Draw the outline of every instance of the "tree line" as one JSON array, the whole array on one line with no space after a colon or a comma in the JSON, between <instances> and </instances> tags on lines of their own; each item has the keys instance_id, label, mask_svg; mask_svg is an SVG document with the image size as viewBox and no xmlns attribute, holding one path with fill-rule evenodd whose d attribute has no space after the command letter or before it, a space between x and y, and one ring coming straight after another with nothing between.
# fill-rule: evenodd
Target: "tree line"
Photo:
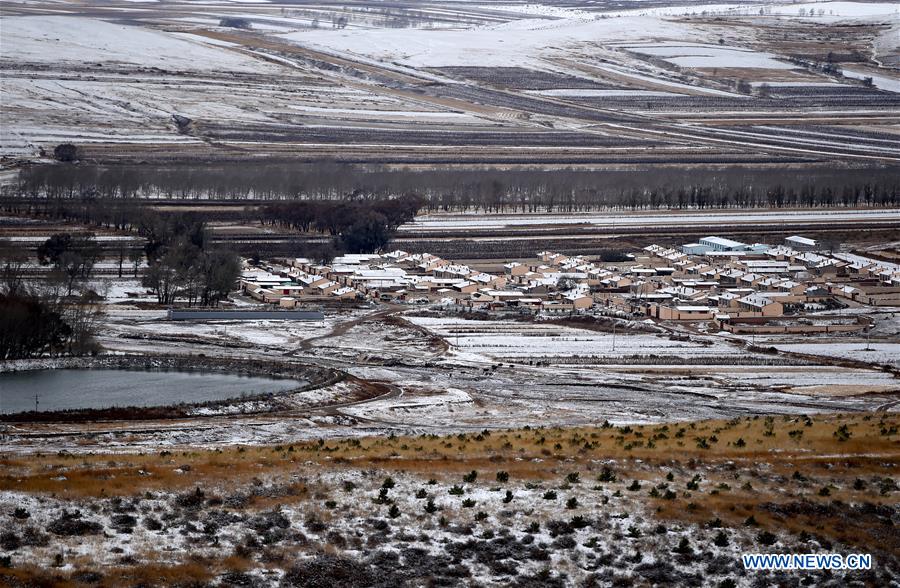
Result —
<instances>
[{"instance_id":1,"label":"tree line","mask_svg":"<svg viewBox=\"0 0 900 588\"><path fill-rule=\"evenodd\" d=\"M443 168L435 169L399 168L320 162L315 164L239 163L228 165L156 166L59 164L36 165L21 169L17 183L3 188L4 203L23 198L60 200L93 198L104 200L160 199L173 200L211 199L215 200L296 201L341 200L355 202L390 199L407 193L422 196L424 211L547 212L573 212L606 209L669 209L893 206L900 204L900 174L896 167L847 168L793 167L658 167L632 170Z\"/></svg>"},{"instance_id":2,"label":"tree line","mask_svg":"<svg viewBox=\"0 0 900 588\"><path fill-rule=\"evenodd\" d=\"M267 225L333 237L326 246L317 245L297 254L325 259L341 253L369 253L383 248L390 242L400 225L412 221L426 202L417 194L405 194L396 198L348 200L301 200L268 202L249 209L232 211L227 221L258 221ZM155 266L160 262L165 266L175 264L176 258L163 255L160 249L166 246L181 257L187 255L190 261L203 262L193 253L209 255L205 226L197 214L162 213L152 208L147 200L88 197L73 198L11 199L4 201L2 208L16 214L76 223L87 226L135 233L147 239L147 258L152 270L162 269ZM129 250L119 247L120 273L126 257L134 261ZM208 293L205 287L196 298L202 303L207 304ZM168 296L163 295L161 302L168 302ZM178 282L192 283L189 278ZM207 219L210 215L204 213L202 219Z\"/></svg>"},{"instance_id":3,"label":"tree line","mask_svg":"<svg viewBox=\"0 0 900 588\"><path fill-rule=\"evenodd\" d=\"M333 236L332 242L323 250L310 252L313 257L325 258L338 253L370 253L382 249L390 242L399 226L413 220L425 201L412 193L397 198L368 201L291 201L271 203L261 208L260 216L263 223L304 232L316 232Z\"/></svg>"}]
</instances>

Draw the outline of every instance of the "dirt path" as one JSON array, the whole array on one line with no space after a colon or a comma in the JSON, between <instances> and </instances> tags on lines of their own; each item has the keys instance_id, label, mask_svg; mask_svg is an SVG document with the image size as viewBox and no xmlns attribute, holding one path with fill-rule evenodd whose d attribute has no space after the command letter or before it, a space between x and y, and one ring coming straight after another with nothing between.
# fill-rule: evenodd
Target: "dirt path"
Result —
<instances>
[{"instance_id":1,"label":"dirt path","mask_svg":"<svg viewBox=\"0 0 900 588\"><path fill-rule=\"evenodd\" d=\"M287 352L283 355L293 355L299 352L308 351L313 347L313 342L326 339L340 336L345 334L354 327L369 321L376 320L398 313L407 307L396 305L388 305L387 307L369 314L348 321L342 322L334 326L331 331L325 334L306 339L301 342L296 350Z\"/></svg>"}]
</instances>

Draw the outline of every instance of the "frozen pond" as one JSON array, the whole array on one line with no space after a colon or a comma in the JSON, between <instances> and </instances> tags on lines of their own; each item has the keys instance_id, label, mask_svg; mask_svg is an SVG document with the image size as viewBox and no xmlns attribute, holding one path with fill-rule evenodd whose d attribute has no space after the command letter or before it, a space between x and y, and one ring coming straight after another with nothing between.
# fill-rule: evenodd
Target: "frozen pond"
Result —
<instances>
[{"instance_id":1,"label":"frozen pond","mask_svg":"<svg viewBox=\"0 0 900 588\"><path fill-rule=\"evenodd\" d=\"M284 391L303 386L306 382L294 379L276 379L261 377L251 377L218 372L184 371L152 371L101 369L59 369L4 373L0 374L0 415L35 410L35 395L38 400L38 410L45 411L76 409L95 409L119 406L163 406L181 403L196 403L237 398L245 396Z\"/></svg>"}]
</instances>

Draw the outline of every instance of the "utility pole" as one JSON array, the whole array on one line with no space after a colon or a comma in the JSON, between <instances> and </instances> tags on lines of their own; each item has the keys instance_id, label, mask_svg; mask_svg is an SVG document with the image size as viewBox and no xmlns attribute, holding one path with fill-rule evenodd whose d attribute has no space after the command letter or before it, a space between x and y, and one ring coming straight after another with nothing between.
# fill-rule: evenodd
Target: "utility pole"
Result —
<instances>
[{"instance_id":1,"label":"utility pole","mask_svg":"<svg viewBox=\"0 0 900 588\"><path fill-rule=\"evenodd\" d=\"M38 412L39 400L39 396L36 392L34 396L35 402L35 412Z\"/></svg>"}]
</instances>

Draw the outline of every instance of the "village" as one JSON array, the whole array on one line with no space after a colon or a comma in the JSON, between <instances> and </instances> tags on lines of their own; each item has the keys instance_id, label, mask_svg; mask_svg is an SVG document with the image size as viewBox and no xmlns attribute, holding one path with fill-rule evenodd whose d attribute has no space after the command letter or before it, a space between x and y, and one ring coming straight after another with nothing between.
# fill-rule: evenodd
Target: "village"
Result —
<instances>
[{"instance_id":1,"label":"village","mask_svg":"<svg viewBox=\"0 0 900 588\"><path fill-rule=\"evenodd\" d=\"M368 300L406 304L431 304L462 310L493 313L570 314L601 314L631 318L647 317L659 321L694 321L714 324L717 329L737 333L814 333L865 332L870 325L869 319L858 311L824 315L810 321L811 313L849 308L900 306L900 264L868 255L827 251L814 239L790 235L781 245L747 244L724 237L710 236L677 248L650 245L621 257L625 260L610 262L544 251L531 260L462 264L425 253L413 254L398 250L382 254L343 255L324 265L303 257L244 265L239 289L255 301L286 309L302 309L335 302Z\"/></svg>"}]
</instances>

